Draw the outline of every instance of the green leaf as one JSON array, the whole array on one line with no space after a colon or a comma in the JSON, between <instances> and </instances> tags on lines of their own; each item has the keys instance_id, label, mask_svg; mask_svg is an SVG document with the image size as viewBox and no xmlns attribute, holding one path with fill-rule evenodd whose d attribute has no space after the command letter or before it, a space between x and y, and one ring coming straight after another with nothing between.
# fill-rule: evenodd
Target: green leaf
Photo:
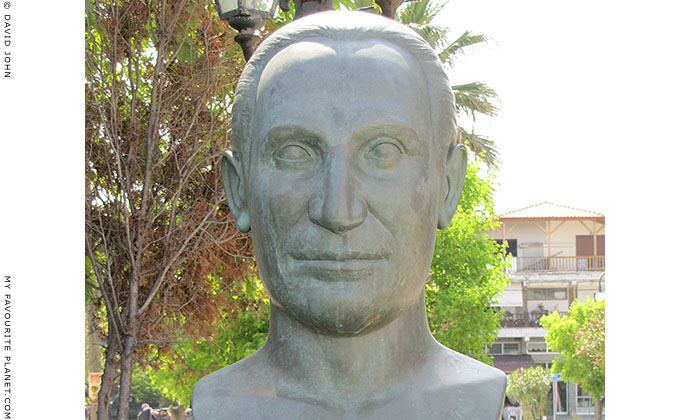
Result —
<instances>
[{"instance_id":1,"label":"green leaf","mask_svg":"<svg viewBox=\"0 0 690 420\"><path fill-rule=\"evenodd\" d=\"M604 324L605 310L605 303L589 300L583 302L576 300L572 303L569 309L569 315L560 317L558 313L549 314L541 319L541 324L547 331L546 340L548 348L561 354L564 358L554 362L552 373L561 373L563 378L581 384L584 390L589 393L595 398L602 398L605 392L604 342L605 338Z\"/></svg>"}]
</instances>

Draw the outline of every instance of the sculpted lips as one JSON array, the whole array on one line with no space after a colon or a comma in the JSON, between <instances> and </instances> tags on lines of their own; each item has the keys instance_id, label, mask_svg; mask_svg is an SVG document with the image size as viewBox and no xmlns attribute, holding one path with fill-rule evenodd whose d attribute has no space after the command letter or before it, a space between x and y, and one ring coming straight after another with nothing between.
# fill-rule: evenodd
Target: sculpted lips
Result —
<instances>
[{"instance_id":1,"label":"sculpted lips","mask_svg":"<svg viewBox=\"0 0 690 420\"><path fill-rule=\"evenodd\" d=\"M312 251L301 251L290 253L291 258L298 268L303 268L309 271L341 271L348 272L368 270L372 269L378 264L387 261L390 256L390 252L380 251L364 251L342 250L337 251L325 250L316 250Z\"/></svg>"}]
</instances>

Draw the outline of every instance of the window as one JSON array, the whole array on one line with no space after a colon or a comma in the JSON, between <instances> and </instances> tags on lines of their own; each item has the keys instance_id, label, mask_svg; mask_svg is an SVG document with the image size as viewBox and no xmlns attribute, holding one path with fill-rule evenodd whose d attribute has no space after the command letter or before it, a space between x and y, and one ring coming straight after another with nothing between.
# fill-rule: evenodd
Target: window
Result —
<instances>
[{"instance_id":1,"label":"window","mask_svg":"<svg viewBox=\"0 0 690 420\"><path fill-rule=\"evenodd\" d=\"M557 391L556 398L556 408L557 414L562 415L567 415L569 409L568 392L568 383L561 381L556 383L556 387ZM553 414L553 385L548 392L548 399L547 412L550 419Z\"/></svg>"},{"instance_id":2,"label":"window","mask_svg":"<svg viewBox=\"0 0 690 420\"><path fill-rule=\"evenodd\" d=\"M513 257L517 257L518 255L518 246L517 239L506 239L505 241L499 240L496 241L499 243L506 243L506 255L512 255Z\"/></svg>"},{"instance_id":3,"label":"window","mask_svg":"<svg viewBox=\"0 0 690 420\"><path fill-rule=\"evenodd\" d=\"M498 342L491 345L489 350L489 354L495 355L510 354L520 354L519 342Z\"/></svg>"},{"instance_id":4,"label":"window","mask_svg":"<svg viewBox=\"0 0 690 420\"><path fill-rule=\"evenodd\" d=\"M519 354L519 343L503 343L503 353L506 354Z\"/></svg>"},{"instance_id":5,"label":"window","mask_svg":"<svg viewBox=\"0 0 690 420\"><path fill-rule=\"evenodd\" d=\"M577 404L576 409L577 413L594 413L594 404L592 401L592 397L582 389L582 387L576 384L577 394Z\"/></svg>"},{"instance_id":6,"label":"window","mask_svg":"<svg viewBox=\"0 0 690 420\"><path fill-rule=\"evenodd\" d=\"M596 235L596 248L594 242L594 237L591 235L576 235L576 256L581 257L577 259L577 270L579 271L604 270L605 266L605 235Z\"/></svg>"},{"instance_id":7,"label":"window","mask_svg":"<svg viewBox=\"0 0 690 420\"><path fill-rule=\"evenodd\" d=\"M538 353L542 353L549 352L547 344L544 339L536 338L531 338L527 345L527 354Z\"/></svg>"},{"instance_id":8,"label":"window","mask_svg":"<svg viewBox=\"0 0 690 420\"><path fill-rule=\"evenodd\" d=\"M527 300L567 300L567 288L528 288L527 291Z\"/></svg>"},{"instance_id":9,"label":"window","mask_svg":"<svg viewBox=\"0 0 690 420\"><path fill-rule=\"evenodd\" d=\"M496 239L497 244L506 244L505 253L504 260L508 262L507 272L515 272L517 268L518 244L517 239L508 239L504 240L500 239Z\"/></svg>"}]
</instances>

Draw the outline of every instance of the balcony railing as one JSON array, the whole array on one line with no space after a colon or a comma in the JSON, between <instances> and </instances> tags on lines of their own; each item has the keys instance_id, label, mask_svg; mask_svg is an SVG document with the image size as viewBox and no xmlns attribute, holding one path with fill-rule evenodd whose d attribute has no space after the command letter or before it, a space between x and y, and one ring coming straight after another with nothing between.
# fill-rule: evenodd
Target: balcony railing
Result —
<instances>
[{"instance_id":1,"label":"balcony railing","mask_svg":"<svg viewBox=\"0 0 690 420\"><path fill-rule=\"evenodd\" d=\"M506 328L513 328L536 327L540 327L540 318L550 313L549 311L541 309L523 313L517 313L505 312L501 321L501 327ZM558 312L563 316L567 315L569 312Z\"/></svg>"},{"instance_id":2,"label":"balcony railing","mask_svg":"<svg viewBox=\"0 0 690 420\"><path fill-rule=\"evenodd\" d=\"M550 257L512 257L509 263L508 272L531 271L605 271L605 256L552 256Z\"/></svg>"}]
</instances>

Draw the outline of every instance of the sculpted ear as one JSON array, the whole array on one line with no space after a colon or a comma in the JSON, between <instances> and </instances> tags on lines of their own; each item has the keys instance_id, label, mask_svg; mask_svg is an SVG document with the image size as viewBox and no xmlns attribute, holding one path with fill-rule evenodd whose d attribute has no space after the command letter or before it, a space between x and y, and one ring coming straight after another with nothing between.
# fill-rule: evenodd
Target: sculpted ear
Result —
<instances>
[{"instance_id":1,"label":"sculpted ear","mask_svg":"<svg viewBox=\"0 0 690 420\"><path fill-rule=\"evenodd\" d=\"M245 198L246 185L243 177L242 162L230 151L225 151L222 157L221 166L221 174L224 186L226 197L231 211L235 219L240 232L245 233L250 232L250 221L246 206L246 196Z\"/></svg>"},{"instance_id":2,"label":"sculpted ear","mask_svg":"<svg viewBox=\"0 0 690 420\"><path fill-rule=\"evenodd\" d=\"M445 173L447 184L447 194L442 203L439 216L438 225L438 229L444 229L448 227L456 210L461 196L467 169L467 153L463 144L455 144L449 150L445 167Z\"/></svg>"}]
</instances>

